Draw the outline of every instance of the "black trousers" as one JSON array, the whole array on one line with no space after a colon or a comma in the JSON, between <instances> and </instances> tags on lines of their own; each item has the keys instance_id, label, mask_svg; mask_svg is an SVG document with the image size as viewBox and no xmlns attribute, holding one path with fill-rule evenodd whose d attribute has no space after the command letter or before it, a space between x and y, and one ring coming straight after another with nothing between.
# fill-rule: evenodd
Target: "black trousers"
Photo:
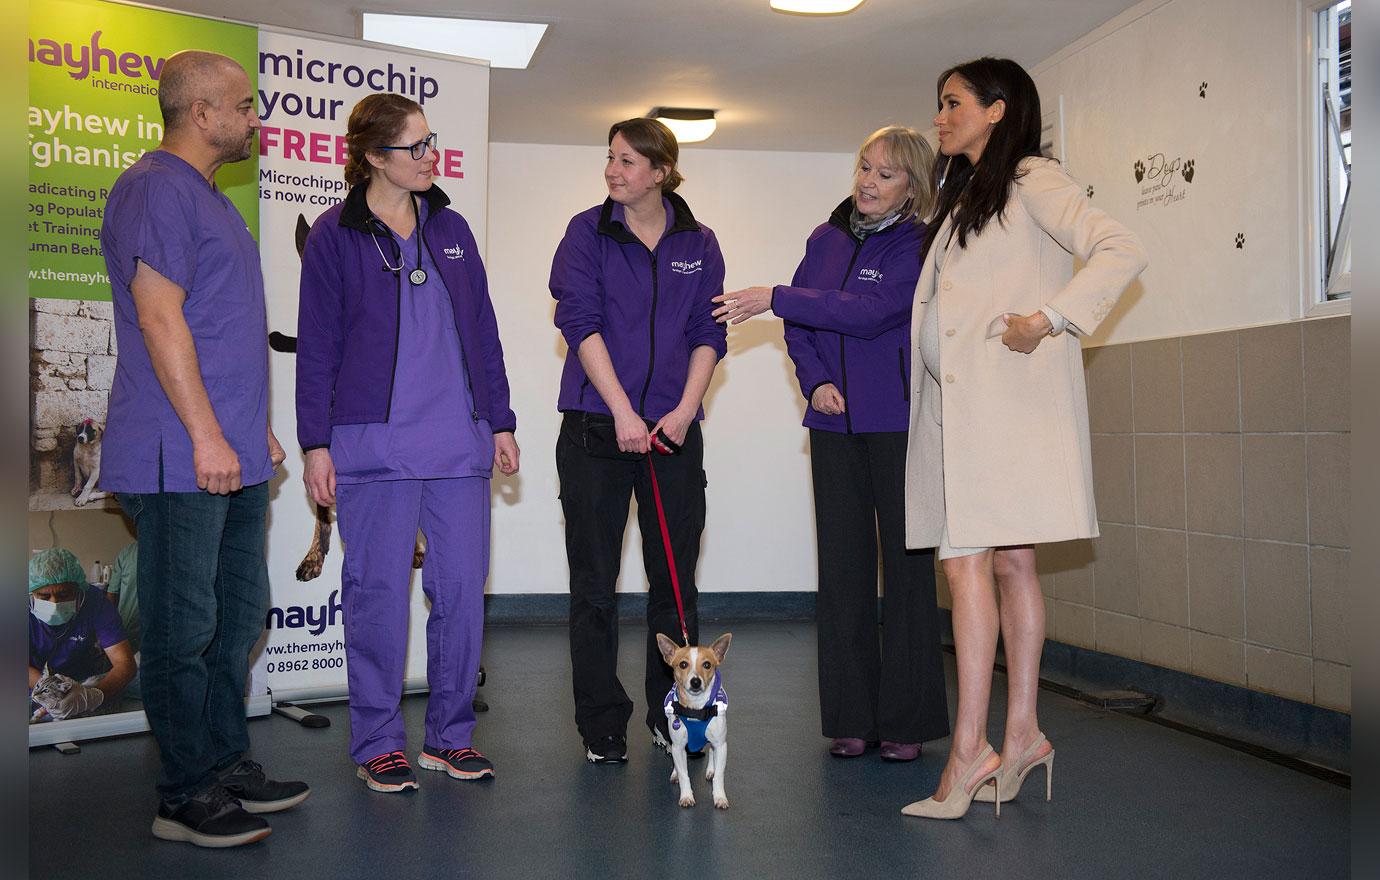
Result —
<instances>
[{"instance_id":1,"label":"black trousers","mask_svg":"<svg viewBox=\"0 0 1380 880\"><path fill-rule=\"evenodd\" d=\"M940 644L940 619L937 607L933 551L907 551L904 533L904 481L907 440L905 432L845 434L811 429L811 459L816 517L819 579L817 601L818 666L822 733L829 737L851 737L909 743L941 738L949 734L947 700ZM884 589L880 641L877 614L877 550L880 537Z\"/></svg>"},{"instance_id":2,"label":"black trousers","mask_svg":"<svg viewBox=\"0 0 1380 880\"><path fill-rule=\"evenodd\" d=\"M575 721L585 743L610 735L624 735L634 706L617 676L618 630L616 591L630 496L636 496L648 584L645 689L647 727L667 731L662 702L674 679L657 646L656 634L661 632L680 644L680 625L656 511L647 456L617 458L616 445L609 451L613 419L597 414L566 412L555 449L565 527L571 598L569 621ZM695 572L705 517L705 474L703 468L703 441L699 423L690 425L680 455L668 456L652 453L675 558L690 642L698 643Z\"/></svg>"}]
</instances>

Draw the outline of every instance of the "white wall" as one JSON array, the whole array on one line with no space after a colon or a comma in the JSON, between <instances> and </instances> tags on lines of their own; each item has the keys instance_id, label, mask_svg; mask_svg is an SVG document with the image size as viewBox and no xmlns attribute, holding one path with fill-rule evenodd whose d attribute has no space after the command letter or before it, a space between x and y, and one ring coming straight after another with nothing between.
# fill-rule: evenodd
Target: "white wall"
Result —
<instances>
[{"instance_id":1,"label":"white wall","mask_svg":"<svg viewBox=\"0 0 1380 880\"><path fill-rule=\"evenodd\" d=\"M487 268L505 350L523 454L521 473L514 480L496 479L491 593L565 593L568 581L554 454L559 418L555 407L565 346L552 321L555 306L548 289L551 258L571 216L605 199L602 147L491 143ZM784 349L780 321L762 316L729 331L729 354L720 364L706 400L705 438L709 512L697 581L702 591L814 590L815 582L814 532L806 434L800 423L805 408ZM687 180L680 190L698 218L716 231L726 260L726 288L788 282L802 254L806 237L849 191L853 158L850 154L754 152L684 149L680 163ZM631 512L620 589L634 592L646 589L637 530Z\"/></svg>"},{"instance_id":2,"label":"white wall","mask_svg":"<svg viewBox=\"0 0 1380 880\"><path fill-rule=\"evenodd\" d=\"M1300 226L1302 119L1299 68L1304 36L1298 0L1147 0L1034 69L1046 114L1063 95L1065 159L1074 178L1095 188L1094 201L1140 234L1150 255L1150 266L1090 344L1098 344L1181 335L1288 320L1302 316L1301 246L1307 231ZM1135 182L1133 164L1156 154L1194 160L1195 172L1191 183L1174 174L1170 187L1184 198L1171 204L1136 208L1152 181ZM1245 235L1245 247L1235 248L1236 233ZM1198 94L1202 82L1209 84L1204 98Z\"/></svg>"}]
</instances>

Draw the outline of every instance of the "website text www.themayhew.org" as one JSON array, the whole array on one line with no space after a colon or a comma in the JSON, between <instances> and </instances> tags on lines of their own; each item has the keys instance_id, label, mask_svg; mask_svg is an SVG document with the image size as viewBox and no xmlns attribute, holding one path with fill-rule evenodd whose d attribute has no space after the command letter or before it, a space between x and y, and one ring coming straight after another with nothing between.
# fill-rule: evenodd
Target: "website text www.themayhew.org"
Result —
<instances>
[{"instance_id":1,"label":"website text www.themayhew.org","mask_svg":"<svg viewBox=\"0 0 1380 880\"><path fill-rule=\"evenodd\" d=\"M110 280L106 274L99 272L76 272L60 271L45 267L37 267L28 269L28 281L46 281L79 284L87 286L109 286Z\"/></svg>"}]
</instances>

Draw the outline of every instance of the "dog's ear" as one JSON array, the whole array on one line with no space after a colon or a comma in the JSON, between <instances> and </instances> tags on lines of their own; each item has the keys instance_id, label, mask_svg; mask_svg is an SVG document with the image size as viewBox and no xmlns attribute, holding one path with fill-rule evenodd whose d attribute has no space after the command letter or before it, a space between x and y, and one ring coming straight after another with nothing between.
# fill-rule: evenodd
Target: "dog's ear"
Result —
<instances>
[{"instance_id":1,"label":"dog's ear","mask_svg":"<svg viewBox=\"0 0 1380 880\"><path fill-rule=\"evenodd\" d=\"M657 633L657 642L664 661L669 665L671 664L673 655L678 649L676 643L665 635Z\"/></svg>"},{"instance_id":2,"label":"dog's ear","mask_svg":"<svg viewBox=\"0 0 1380 880\"><path fill-rule=\"evenodd\" d=\"M295 229L295 239L296 249L299 255L299 260L302 256L305 248L306 240L310 232L311 227L302 214L299 215Z\"/></svg>"},{"instance_id":3,"label":"dog's ear","mask_svg":"<svg viewBox=\"0 0 1380 880\"><path fill-rule=\"evenodd\" d=\"M711 648L718 659L718 662L722 663L729 648L732 636L730 632L725 634L716 639Z\"/></svg>"}]
</instances>

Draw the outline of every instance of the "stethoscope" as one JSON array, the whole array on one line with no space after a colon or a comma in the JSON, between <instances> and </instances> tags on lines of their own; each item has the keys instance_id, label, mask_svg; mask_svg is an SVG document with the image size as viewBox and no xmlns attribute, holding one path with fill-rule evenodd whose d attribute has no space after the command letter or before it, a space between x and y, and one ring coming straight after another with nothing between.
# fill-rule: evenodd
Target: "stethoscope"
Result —
<instances>
[{"instance_id":1,"label":"stethoscope","mask_svg":"<svg viewBox=\"0 0 1380 880\"><path fill-rule=\"evenodd\" d=\"M400 273L404 265L401 247L397 243L385 225L375 217L371 217L370 233L384 266L384 271L390 271L396 276ZM422 266L422 231L419 211L415 198L411 199L416 219L415 235L417 244L417 268L409 272L409 279L412 285L419 286L426 283L428 276ZM380 230L384 233L392 246L397 252L398 266L392 266L379 244Z\"/></svg>"}]
</instances>

